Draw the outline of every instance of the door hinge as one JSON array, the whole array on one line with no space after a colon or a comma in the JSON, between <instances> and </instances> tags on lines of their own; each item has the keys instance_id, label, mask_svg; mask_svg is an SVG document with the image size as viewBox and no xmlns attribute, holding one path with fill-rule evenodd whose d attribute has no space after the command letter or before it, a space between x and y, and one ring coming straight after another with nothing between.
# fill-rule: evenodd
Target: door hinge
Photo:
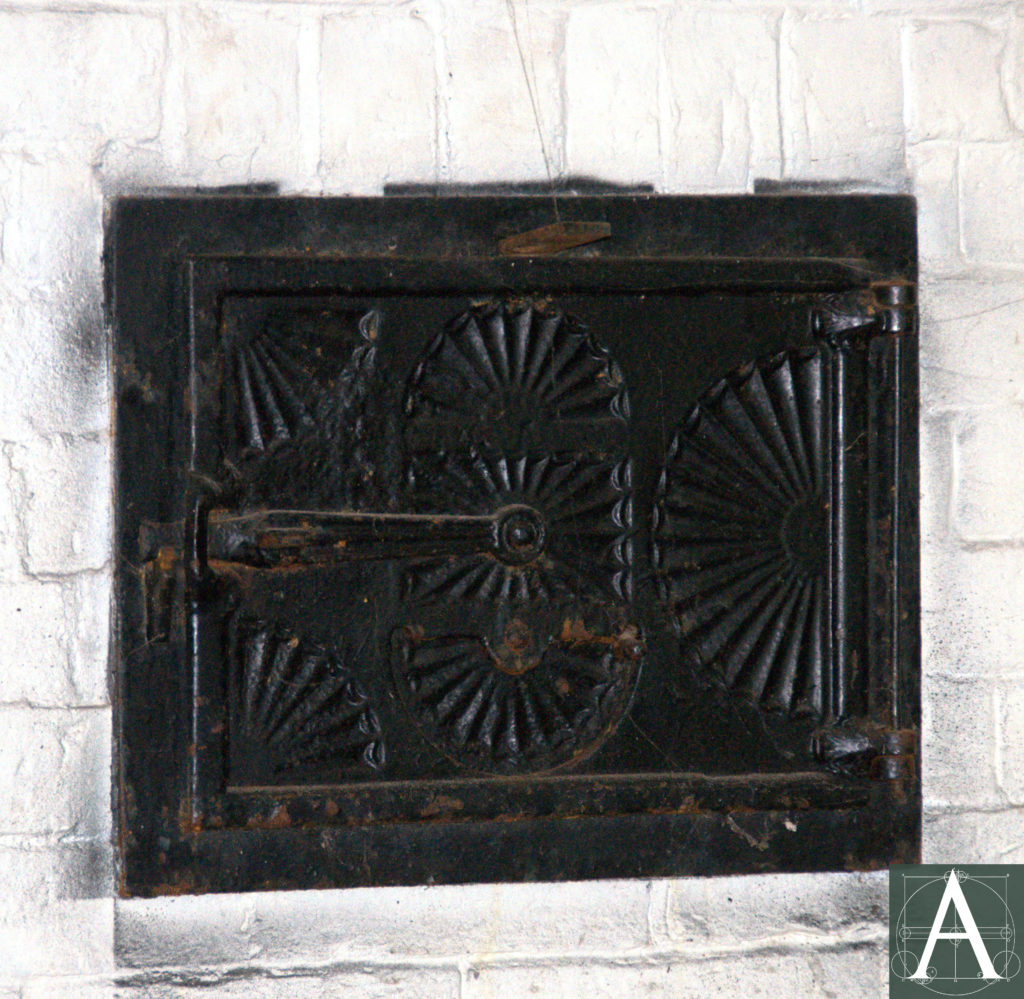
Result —
<instances>
[{"instance_id":1,"label":"door hinge","mask_svg":"<svg viewBox=\"0 0 1024 999\"><path fill-rule=\"evenodd\" d=\"M820 729L812 734L812 751L815 758L829 769L844 775L866 777L882 781L912 781L916 779L916 757L917 731L910 729L888 729L864 719L859 719Z\"/></svg>"},{"instance_id":2,"label":"door hinge","mask_svg":"<svg viewBox=\"0 0 1024 999\"><path fill-rule=\"evenodd\" d=\"M916 302L916 285L908 282L880 282L855 291L825 296L818 302L812 314L812 329L815 335L824 339L837 348L855 339L866 339L878 336L903 336L915 333L917 329Z\"/></svg>"}]
</instances>

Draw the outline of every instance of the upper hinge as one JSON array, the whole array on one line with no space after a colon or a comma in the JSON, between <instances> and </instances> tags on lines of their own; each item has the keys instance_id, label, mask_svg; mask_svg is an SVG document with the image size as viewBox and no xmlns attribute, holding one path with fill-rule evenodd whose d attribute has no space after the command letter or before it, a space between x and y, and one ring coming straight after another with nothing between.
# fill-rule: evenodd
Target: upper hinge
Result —
<instances>
[{"instance_id":1,"label":"upper hinge","mask_svg":"<svg viewBox=\"0 0 1024 999\"><path fill-rule=\"evenodd\" d=\"M834 346L844 345L855 339L883 336L902 336L915 333L917 328L916 311L916 285L908 282L880 282L854 291L822 296L812 313L812 329L815 335L825 339Z\"/></svg>"}]
</instances>

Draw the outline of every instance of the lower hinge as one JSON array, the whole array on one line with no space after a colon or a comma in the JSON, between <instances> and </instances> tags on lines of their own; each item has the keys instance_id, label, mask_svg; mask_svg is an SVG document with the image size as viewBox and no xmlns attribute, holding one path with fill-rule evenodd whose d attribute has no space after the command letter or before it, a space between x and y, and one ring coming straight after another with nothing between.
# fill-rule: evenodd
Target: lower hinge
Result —
<instances>
[{"instance_id":1,"label":"lower hinge","mask_svg":"<svg viewBox=\"0 0 1024 999\"><path fill-rule=\"evenodd\" d=\"M850 776L866 777L881 781L914 781L917 775L916 764L917 731L910 729L888 729L864 719L846 722L817 730L812 737L812 751L817 761L832 771Z\"/></svg>"}]
</instances>

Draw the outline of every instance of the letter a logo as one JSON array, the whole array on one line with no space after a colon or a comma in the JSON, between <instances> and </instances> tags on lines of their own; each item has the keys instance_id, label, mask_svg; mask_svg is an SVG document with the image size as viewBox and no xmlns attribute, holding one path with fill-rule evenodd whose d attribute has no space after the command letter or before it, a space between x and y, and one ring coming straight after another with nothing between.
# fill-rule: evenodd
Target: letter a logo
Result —
<instances>
[{"instance_id":1,"label":"letter a logo","mask_svg":"<svg viewBox=\"0 0 1024 999\"><path fill-rule=\"evenodd\" d=\"M1015 918L1024 920L1024 867L983 865L956 868L935 865L895 866L890 873L890 999L925 999L925 991L942 996L970 996L985 991L988 999L1021 999L1020 981L1021 961L1016 948Z\"/></svg>"},{"instance_id":2,"label":"letter a logo","mask_svg":"<svg viewBox=\"0 0 1024 999\"><path fill-rule=\"evenodd\" d=\"M982 973L981 977L988 979L997 979L1002 977L996 973L960 884L959 871L952 869L946 881L946 888L935 917L917 969L911 977L915 979L928 979L928 968L936 943L940 939L958 940L967 939L971 944ZM956 913L963 925L962 931L952 930L943 931L942 927L950 905L955 907Z\"/></svg>"}]
</instances>

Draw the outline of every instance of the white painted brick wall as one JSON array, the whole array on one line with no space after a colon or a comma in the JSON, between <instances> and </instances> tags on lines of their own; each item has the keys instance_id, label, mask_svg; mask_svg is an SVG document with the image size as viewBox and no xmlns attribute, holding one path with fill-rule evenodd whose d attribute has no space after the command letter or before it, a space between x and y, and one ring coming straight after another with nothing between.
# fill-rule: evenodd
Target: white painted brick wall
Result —
<instances>
[{"instance_id":1,"label":"white painted brick wall","mask_svg":"<svg viewBox=\"0 0 1024 999\"><path fill-rule=\"evenodd\" d=\"M565 50L565 89L567 106L566 165L570 174L595 176L621 183L660 181L662 150L662 124L660 116L661 54L658 12L643 4L597 4L573 6L570 13Z\"/></svg>"},{"instance_id":2,"label":"white painted brick wall","mask_svg":"<svg viewBox=\"0 0 1024 999\"><path fill-rule=\"evenodd\" d=\"M831 179L851 177L882 183L898 183L905 170L904 100L900 50L900 20L894 17L847 14L844 4L813 6L809 12L786 10L782 20L780 43L780 115L782 126L783 167L786 176Z\"/></svg>"},{"instance_id":3,"label":"white painted brick wall","mask_svg":"<svg viewBox=\"0 0 1024 999\"><path fill-rule=\"evenodd\" d=\"M273 181L296 193L374 193L385 183L543 179L544 168L505 0L293 0L186 0L170 6L139 0L7 0L0 12L0 803L0 999L227 996L481 997L556 996L878 996L884 994L886 876L837 874L528 886L393 889L113 901L109 783L110 733L106 664L111 569L108 351L101 316L102 198L151 186ZM919 196L922 273L922 507L925 859L1024 862L1024 206L1024 15L1015 4L974 0L824 0L814 3L641 0L515 0L519 31L554 172L652 183L665 192L749 190L754 177L852 179L877 188L911 190Z\"/></svg>"},{"instance_id":4,"label":"white painted brick wall","mask_svg":"<svg viewBox=\"0 0 1024 999\"><path fill-rule=\"evenodd\" d=\"M327 190L348 193L379 193L384 183L408 181L433 182L438 178L440 137L438 117L441 40L436 29L442 11L433 7L363 7L355 4L351 10L327 15L322 22L319 61L319 101L322 143L320 174Z\"/></svg>"}]
</instances>

